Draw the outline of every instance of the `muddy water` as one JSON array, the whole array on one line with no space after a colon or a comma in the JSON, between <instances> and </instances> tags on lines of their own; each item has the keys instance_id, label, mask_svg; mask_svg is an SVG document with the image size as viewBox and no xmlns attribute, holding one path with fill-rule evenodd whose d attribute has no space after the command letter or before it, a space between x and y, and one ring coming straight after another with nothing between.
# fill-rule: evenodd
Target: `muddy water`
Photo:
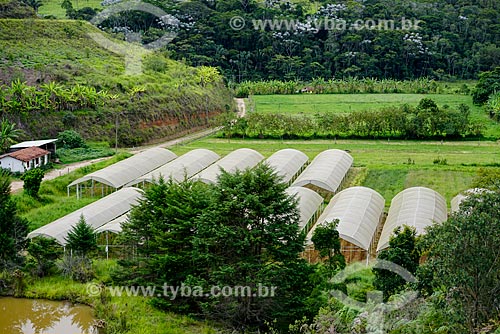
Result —
<instances>
[{"instance_id":1,"label":"muddy water","mask_svg":"<svg viewBox=\"0 0 500 334\"><path fill-rule=\"evenodd\" d=\"M80 305L74 305L64 302L10 298L6 298L0 297L0 334L7 334L95 334L99 333L93 327L94 320L91 307Z\"/></svg>"}]
</instances>

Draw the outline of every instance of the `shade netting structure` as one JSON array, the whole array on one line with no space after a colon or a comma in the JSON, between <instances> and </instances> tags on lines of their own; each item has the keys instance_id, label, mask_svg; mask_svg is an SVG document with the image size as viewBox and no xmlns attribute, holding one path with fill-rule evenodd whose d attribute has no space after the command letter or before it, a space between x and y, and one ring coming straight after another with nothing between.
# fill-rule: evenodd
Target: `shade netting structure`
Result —
<instances>
[{"instance_id":1,"label":"shade netting structure","mask_svg":"<svg viewBox=\"0 0 500 334\"><path fill-rule=\"evenodd\" d=\"M301 171L304 167L308 160L307 155L300 151L295 149L283 149L276 152L269 157L264 162L274 169L277 174L282 178L282 182L289 184Z\"/></svg>"},{"instance_id":2,"label":"shade netting structure","mask_svg":"<svg viewBox=\"0 0 500 334\"><path fill-rule=\"evenodd\" d=\"M130 212L126 212L128 213L123 214L103 225L95 230L98 233L106 232L110 232L118 234L122 231L122 224L126 222L129 218L129 216Z\"/></svg>"},{"instance_id":3,"label":"shade netting structure","mask_svg":"<svg viewBox=\"0 0 500 334\"><path fill-rule=\"evenodd\" d=\"M365 187L358 186L345 189L337 194L332 198L315 225L307 237L307 241L310 245L312 236L316 227L335 220L339 220L337 228L340 238L368 252L384 211L385 204L385 200L379 193L372 189Z\"/></svg>"},{"instance_id":4,"label":"shade netting structure","mask_svg":"<svg viewBox=\"0 0 500 334\"><path fill-rule=\"evenodd\" d=\"M395 228L405 225L416 228L417 235L425 233L425 228L435 223L444 222L447 218L447 206L445 198L434 190L424 187L413 187L404 190L399 193L392 199L390 209L379 239L377 247L377 252L389 247L389 240L393 233Z\"/></svg>"},{"instance_id":5,"label":"shade netting structure","mask_svg":"<svg viewBox=\"0 0 500 334\"><path fill-rule=\"evenodd\" d=\"M297 178L292 185L295 186L306 186L311 185L325 190L332 193L335 193L345 178L353 162L352 156L345 151L336 149L331 149L319 153L301 174Z\"/></svg>"},{"instance_id":6,"label":"shade netting structure","mask_svg":"<svg viewBox=\"0 0 500 334\"><path fill-rule=\"evenodd\" d=\"M166 149L155 147L132 156L102 169L86 175L85 176L74 181L68 185L68 193L70 187L75 186L77 187L77 197L79 192L79 185L86 182L91 181L93 186L94 181L104 184L117 190L130 182L142 176L171 161L177 157L174 153Z\"/></svg>"},{"instance_id":7,"label":"shade netting structure","mask_svg":"<svg viewBox=\"0 0 500 334\"><path fill-rule=\"evenodd\" d=\"M144 182L153 183L158 181L162 176L166 181L170 178L176 182L181 182L185 179L192 177L217 161L221 157L213 151L206 149L196 149L186 153L179 157L144 175L128 183L127 186L133 186Z\"/></svg>"},{"instance_id":8,"label":"shade netting structure","mask_svg":"<svg viewBox=\"0 0 500 334\"><path fill-rule=\"evenodd\" d=\"M242 148L231 152L204 170L194 176L193 179L201 181L208 184L213 184L217 182L217 179L221 172L221 169L227 172L232 173L238 170L243 170L254 167L265 158L260 153L252 149Z\"/></svg>"},{"instance_id":9,"label":"shade netting structure","mask_svg":"<svg viewBox=\"0 0 500 334\"><path fill-rule=\"evenodd\" d=\"M286 193L291 196L296 196L298 203L298 208L300 213L299 228L300 231L304 231L307 233L310 225L314 224L315 218L317 218L318 213L321 208L323 202L323 198L318 194L314 191L310 189L302 187L290 187L286 189Z\"/></svg>"},{"instance_id":10,"label":"shade netting structure","mask_svg":"<svg viewBox=\"0 0 500 334\"><path fill-rule=\"evenodd\" d=\"M82 214L86 223L96 229L104 225L125 214L131 210L132 206L137 205L143 194L142 190L132 187L128 187L119 190L86 206L48 224L35 230L28 234L28 238L32 238L41 236L55 239L61 245L66 245L66 237L68 233L79 221Z\"/></svg>"}]
</instances>

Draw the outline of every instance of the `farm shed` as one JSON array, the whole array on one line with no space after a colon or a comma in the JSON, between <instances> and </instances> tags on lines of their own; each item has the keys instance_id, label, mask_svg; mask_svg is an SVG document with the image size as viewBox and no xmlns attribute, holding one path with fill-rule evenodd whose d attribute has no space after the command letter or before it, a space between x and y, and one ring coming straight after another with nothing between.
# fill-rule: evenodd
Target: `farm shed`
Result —
<instances>
[{"instance_id":1,"label":"farm shed","mask_svg":"<svg viewBox=\"0 0 500 334\"><path fill-rule=\"evenodd\" d=\"M353 158L346 151L335 149L331 149L319 153L302 173L298 177L292 185L295 186L309 186L316 187L331 193L335 193L344 180L353 162Z\"/></svg>"},{"instance_id":2,"label":"farm shed","mask_svg":"<svg viewBox=\"0 0 500 334\"><path fill-rule=\"evenodd\" d=\"M189 178L203 170L214 163L220 158L219 155L212 151L207 149L196 149L186 153L174 160L128 183L127 186L134 186L145 182L152 183L158 181L162 177L166 180L170 178L177 182L182 182L185 177Z\"/></svg>"},{"instance_id":3,"label":"farm shed","mask_svg":"<svg viewBox=\"0 0 500 334\"><path fill-rule=\"evenodd\" d=\"M49 161L50 152L46 150L42 149L38 147L30 147L7 153L0 156L0 168L9 170L12 172L16 172L23 173L28 170L46 165Z\"/></svg>"},{"instance_id":4,"label":"farm shed","mask_svg":"<svg viewBox=\"0 0 500 334\"><path fill-rule=\"evenodd\" d=\"M308 160L307 155L300 151L295 149L283 149L276 152L264 161L275 170L278 175L282 177L282 181L287 184L291 183L303 169Z\"/></svg>"},{"instance_id":5,"label":"farm shed","mask_svg":"<svg viewBox=\"0 0 500 334\"><path fill-rule=\"evenodd\" d=\"M320 212L323 201L322 197L314 191L310 189L302 187L290 187L286 189L287 193L292 196L297 196L298 202L298 206L300 213L299 229L307 233L318 217Z\"/></svg>"},{"instance_id":6,"label":"farm shed","mask_svg":"<svg viewBox=\"0 0 500 334\"><path fill-rule=\"evenodd\" d=\"M12 152L27 148L33 147L37 147L48 151L53 154L57 153L56 152L56 143L58 139L46 139L42 140L38 140L24 141L13 145L9 147L9 152Z\"/></svg>"},{"instance_id":7,"label":"farm shed","mask_svg":"<svg viewBox=\"0 0 500 334\"><path fill-rule=\"evenodd\" d=\"M377 192L371 188L357 186L345 189L335 195L325 209L315 225L308 234L306 242L312 246L312 237L316 227L335 220L339 220L337 230L341 239L341 251L347 262L357 261L369 258L373 242L374 243L377 229L382 220L385 204L385 199Z\"/></svg>"},{"instance_id":8,"label":"farm shed","mask_svg":"<svg viewBox=\"0 0 500 334\"><path fill-rule=\"evenodd\" d=\"M77 197L79 197L84 189L90 188L92 196L95 192L95 182L101 183L101 193L104 197L105 191L104 186L106 186L106 194L108 186L113 190L119 189L128 183L146 174L178 157L172 152L166 149L160 148L152 148L147 150L95 172L86 175L74 181L68 185L68 196L71 186L76 186ZM90 187L87 186L90 182Z\"/></svg>"},{"instance_id":9,"label":"farm shed","mask_svg":"<svg viewBox=\"0 0 500 334\"><path fill-rule=\"evenodd\" d=\"M128 187L119 190L101 199L71 213L44 226L39 228L28 234L28 238L33 238L38 236L42 236L54 239L63 246L67 243L65 239L68 233L78 222L82 214L87 224L96 229L129 212L132 206L138 203L142 196L142 191L136 188Z\"/></svg>"},{"instance_id":10,"label":"farm shed","mask_svg":"<svg viewBox=\"0 0 500 334\"><path fill-rule=\"evenodd\" d=\"M397 194L392 200L388 215L379 239L377 248L377 252L389 247L389 240L395 228L406 225L416 228L417 235L425 233L425 228L436 222L439 223L447 220L447 207L445 198L435 191L431 189L423 187L413 187L404 190Z\"/></svg>"},{"instance_id":11,"label":"farm shed","mask_svg":"<svg viewBox=\"0 0 500 334\"><path fill-rule=\"evenodd\" d=\"M258 152L252 149L242 148L231 152L218 161L199 173L192 178L208 184L216 183L218 177L221 169L231 173L237 170L243 170L254 167L265 158Z\"/></svg>"}]
</instances>

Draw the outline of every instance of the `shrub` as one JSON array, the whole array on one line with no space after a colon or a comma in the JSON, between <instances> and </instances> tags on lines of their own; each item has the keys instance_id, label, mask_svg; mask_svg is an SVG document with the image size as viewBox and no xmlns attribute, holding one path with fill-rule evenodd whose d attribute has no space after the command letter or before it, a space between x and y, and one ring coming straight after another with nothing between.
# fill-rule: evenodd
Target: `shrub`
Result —
<instances>
[{"instance_id":1,"label":"shrub","mask_svg":"<svg viewBox=\"0 0 500 334\"><path fill-rule=\"evenodd\" d=\"M69 149L78 148L82 148L86 147L85 141L84 140L79 133L73 130L66 130L64 131L59 133L58 136L58 140L62 143L62 147Z\"/></svg>"},{"instance_id":2,"label":"shrub","mask_svg":"<svg viewBox=\"0 0 500 334\"><path fill-rule=\"evenodd\" d=\"M44 176L44 172L42 169L38 168L34 168L25 172L21 177L21 178L24 182L23 186L24 190L29 196L34 197L38 197L38 194L40 187L42 181Z\"/></svg>"}]
</instances>

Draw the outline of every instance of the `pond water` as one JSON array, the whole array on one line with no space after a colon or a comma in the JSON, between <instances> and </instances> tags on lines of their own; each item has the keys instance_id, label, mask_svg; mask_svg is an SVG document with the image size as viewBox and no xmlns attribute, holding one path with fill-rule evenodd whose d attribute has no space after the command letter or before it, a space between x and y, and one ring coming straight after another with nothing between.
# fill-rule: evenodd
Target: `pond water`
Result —
<instances>
[{"instance_id":1,"label":"pond water","mask_svg":"<svg viewBox=\"0 0 500 334\"><path fill-rule=\"evenodd\" d=\"M96 334L99 332L93 327L94 319L91 307L81 305L77 305L66 302L10 298L2 298L0 300L0 334L7 334Z\"/></svg>"}]
</instances>

